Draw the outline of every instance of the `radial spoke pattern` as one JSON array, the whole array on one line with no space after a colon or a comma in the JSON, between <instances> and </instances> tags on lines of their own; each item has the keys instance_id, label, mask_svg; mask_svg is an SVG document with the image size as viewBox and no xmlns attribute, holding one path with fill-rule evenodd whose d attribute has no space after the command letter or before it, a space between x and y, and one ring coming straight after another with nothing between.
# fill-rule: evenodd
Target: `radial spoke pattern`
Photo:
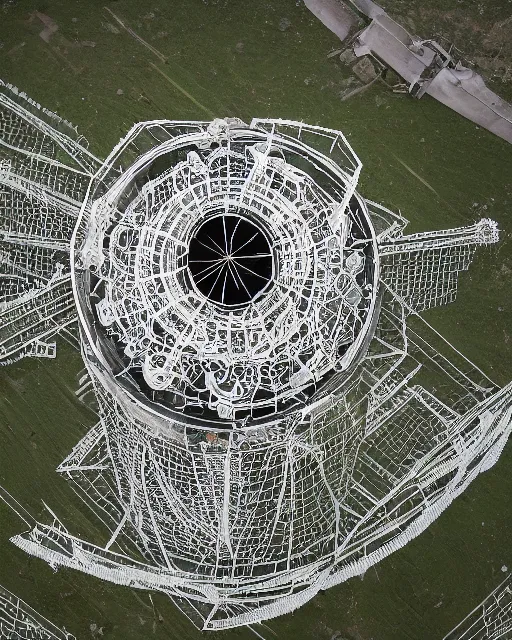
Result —
<instances>
[{"instance_id":1,"label":"radial spoke pattern","mask_svg":"<svg viewBox=\"0 0 512 640\"><path fill-rule=\"evenodd\" d=\"M267 239L262 231L246 219L236 215L222 215L210 219L199 228L191 241L189 251L189 268L196 287L210 300L226 305L237 305L249 302L267 286L272 276L272 255Z\"/></svg>"}]
</instances>

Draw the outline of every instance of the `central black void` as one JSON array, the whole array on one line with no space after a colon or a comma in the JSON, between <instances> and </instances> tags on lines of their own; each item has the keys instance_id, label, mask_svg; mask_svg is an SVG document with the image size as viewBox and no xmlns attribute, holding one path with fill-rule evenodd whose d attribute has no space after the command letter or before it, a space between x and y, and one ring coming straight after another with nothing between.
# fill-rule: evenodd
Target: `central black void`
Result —
<instances>
[{"instance_id":1,"label":"central black void","mask_svg":"<svg viewBox=\"0 0 512 640\"><path fill-rule=\"evenodd\" d=\"M188 266L196 287L211 301L230 306L234 306L248 303L267 286L272 277L273 266L272 255L268 241L265 235L258 227L242 217L235 215L221 215L208 220L199 227L190 241L188 259Z\"/></svg>"}]
</instances>

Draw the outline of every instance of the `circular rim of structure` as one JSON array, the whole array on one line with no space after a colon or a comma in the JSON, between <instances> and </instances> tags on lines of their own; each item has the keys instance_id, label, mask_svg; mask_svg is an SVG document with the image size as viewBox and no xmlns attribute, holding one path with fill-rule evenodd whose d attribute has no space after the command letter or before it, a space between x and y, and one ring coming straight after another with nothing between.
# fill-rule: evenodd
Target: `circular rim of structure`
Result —
<instances>
[{"instance_id":1,"label":"circular rim of structure","mask_svg":"<svg viewBox=\"0 0 512 640\"><path fill-rule=\"evenodd\" d=\"M368 241L373 253L372 277L373 289L365 318L360 330L341 358L331 368L332 372L339 371L346 371L352 367L369 339L368 335L375 323L373 317L377 309L376 301L379 264L376 236L364 200L354 191L355 183L351 186L348 180L346 172L322 153L300 141L290 138L273 135L272 144L280 143L282 148L291 153L306 156L308 162L315 167L322 165L331 180L337 181L349 190L353 202L371 232L371 236ZM164 155L195 145L200 146L207 135L204 129L193 134L185 134L158 145L140 157L113 182L107 192L98 200L92 202L90 219L100 221L101 211L105 206L112 206L119 200L124 189L135 183L138 175L147 170L149 166ZM112 365L98 347L98 336L82 307L83 274L78 276L76 269L80 265L74 264L78 256L82 263L88 259L87 253L88 247L82 242L78 255L76 243L77 233L86 215L86 205L83 206L73 238L72 255L72 279L82 331L86 337L89 349L95 354L95 358L115 376L119 375L119 368ZM135 402L156 415L166 415L179 422L194 423L201 428L226 428L226 419L233 424L243 421L244 416L230 414L220 415L220 419L209 415L186 415L177 407L163 405L150 399L142 391L135 392L133 385L123 386L124 390ZM229 131L229 140L251 141L251 143L268 142L270 136L265 131L240 126ZM307 399L305 395L300 402L295 401L263 416L252 415L251 424L264 422L279 413L303 406ZM324 381L319 379L308 384L314 384L313 392L321 390ZM120 152L130 141L130 134L112 155ZM319 128L314 128L320 131L332 131ZM95 188L92 183L89 194ZM105 164L111 162L110 157Z\"/></svg>"}]
</instances>

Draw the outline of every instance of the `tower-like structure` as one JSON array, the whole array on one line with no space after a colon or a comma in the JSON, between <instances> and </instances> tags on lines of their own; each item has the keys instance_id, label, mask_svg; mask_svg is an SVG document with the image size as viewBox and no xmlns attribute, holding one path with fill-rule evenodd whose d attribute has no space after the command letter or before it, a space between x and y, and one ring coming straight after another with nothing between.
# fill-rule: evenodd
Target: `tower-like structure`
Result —
<instances>
[{"instance_id":1,"label":"tower-like structure","mask_svg":"<svg viewBox=\"0 0 512 640\"><path fill-rule=\"evenodd\" d=\"M498 388L418 316L424 309L454 301L459 271L467 270L476 247L498 241L496 225L490 220L448 231L404 235L405 219L366 199L356 191L361 164L341 132L289 121L224 119L211 122L154 121L136 125L88 180L69 244L70 259L59 272L74 297L74 308L62 323L77 321L87 374L83 388L93 386L100 420L57 469L74 484L112 533L105 547L72 535L60 521L42 524L12 540L16 545L56 566L69 566L120 584L166 592L201 627L212 630L250 623L292 611L323 589L359 574L423 531L477 475L495 463L511 430L511 387ZM16 300L3 306L4 317L15 318ZM54 195L50 185L36 186L48 199ZM76 140L70 157L83 157ZM29 253L35 241L31 236L22 244ZM40 290L31 288L27 300L35 300Z\"/></svg>"}]
</instances>

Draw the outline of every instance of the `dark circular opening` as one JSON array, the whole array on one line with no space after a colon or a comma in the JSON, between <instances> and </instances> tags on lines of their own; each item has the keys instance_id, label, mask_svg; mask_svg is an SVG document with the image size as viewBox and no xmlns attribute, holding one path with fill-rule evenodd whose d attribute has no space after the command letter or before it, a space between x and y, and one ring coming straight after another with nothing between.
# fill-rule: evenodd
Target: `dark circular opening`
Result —
<instances>
[{"instance_id":1,"label":"dark circular opening","mask_svg":"<svg viewBox=\"0 0 512 640\"><path fill-rule=\"evenodd\" d=\"M231 306L247 303L254 299L267 285L272 277L273 261L269 243L265 235L256 225L237 215L222 215L210 219L198 228L189 244L188 266L195 285L206 297L215 302Z\"/></svg>"}]
</instances>

